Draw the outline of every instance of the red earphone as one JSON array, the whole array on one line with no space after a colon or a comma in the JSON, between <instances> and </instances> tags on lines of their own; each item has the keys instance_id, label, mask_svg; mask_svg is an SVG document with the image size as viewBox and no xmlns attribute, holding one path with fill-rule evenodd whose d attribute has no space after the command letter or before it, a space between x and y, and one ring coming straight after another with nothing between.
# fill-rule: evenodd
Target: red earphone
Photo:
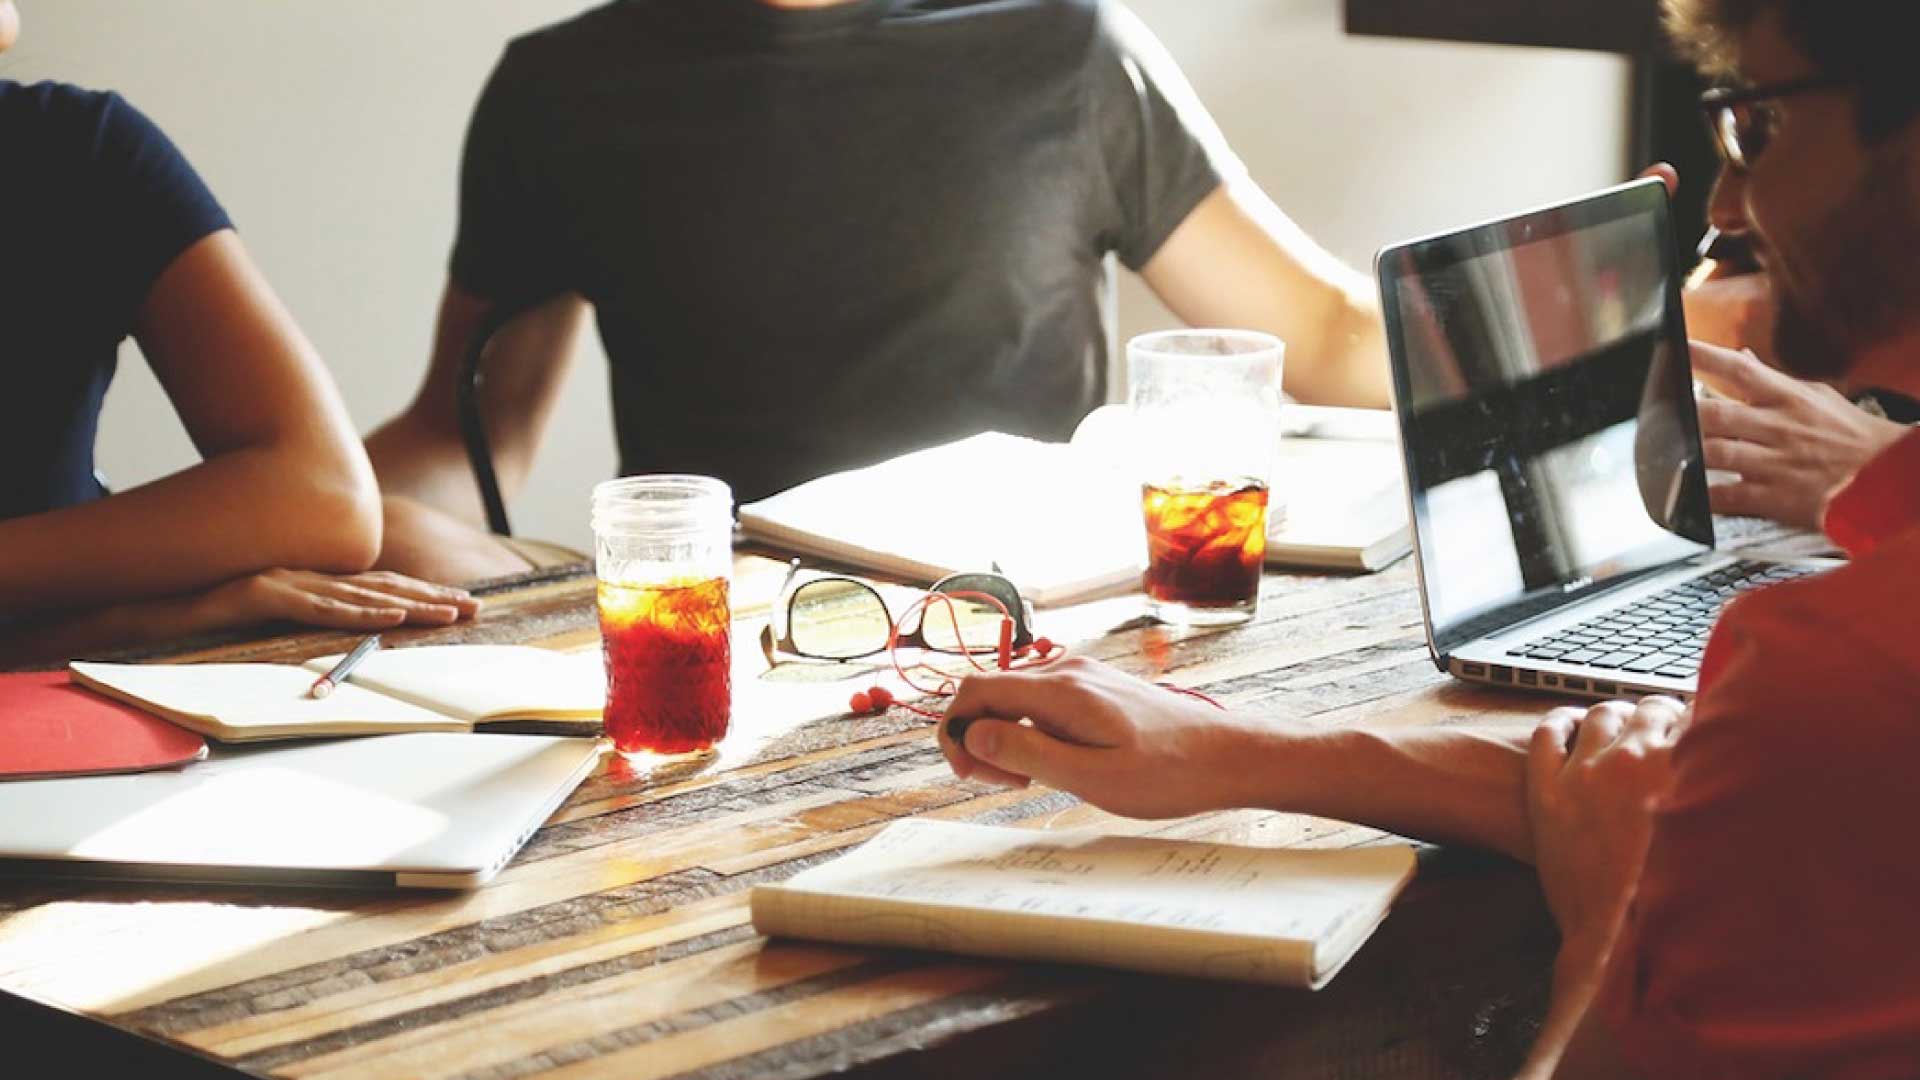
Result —
<instances>
[{"instance_id":1,"label":"red earphone","mask_svg":"<svg viewBox=\"0 0 1920 1080\"><path fill-rule=\"evenodd\" d=\"M890 630L887 651L895 671L907 685L927 696L950 696L958 689L952 675L923 663L904 668L899 661L898 646L902 627L916 613L936 601L943 603L954 630L955 641L961 639L957 612L953 608L953 598L982 599L994 605L1002 613L996 650L996 666L1001 671L1013 670L1015 660L1030 661L1026 666L1048 663L1065 655L1064 648L1043 635L1017 650L1012 645L1014 622L1002 601L986 593L962 592L929 594L920 598L903 613ZM864 691L857 691L849 698L849 711L855 714L878 714L895 705L937 722L946 718L944 714L898 698L884 686L877 684ZM1200 700L1219 709L1225 709L1218 701L1199 691L1159 681L1159 686L1172 692ZM931 687L915 682L910 672L924 669L937 675L940 681ZM971 652L959 653L979 672L989 671Z\"/></svg>"},{"instance_id":2,"label":"red earphone","mask_svg":"<svg viewBox=\"0 0 1920 1080\"><path fill-rule=\"evenodd\" d=\"M952 675L922 662L909 667L901 665L898 649L903 627L918 613L930 612L932 603L941 603L953 629L955 640L962 640L958 614L953 605L954 598L988 602L1001 612L995 655L997 670L1010 671L1018 659L1042 664L1064 654L1064 649L1046 637L1035 638L1032 643L1017 650L1012 645L1015 624L1004 602L990 594L970 590L950 593L931 593L921 597L906 609L890 629L887 652L896 674L911 688L929 696L950 696L958 688ZM858 714L878 714L895 704L930 719L939 720L944 714L899 699L883 686L877 685L855 693L849 699L849 711ZM931 672L940 680L930 687L915 681L914 671ZM977 672L989 671L972 652L960 652Z\"/></svg>"}]
</instances>

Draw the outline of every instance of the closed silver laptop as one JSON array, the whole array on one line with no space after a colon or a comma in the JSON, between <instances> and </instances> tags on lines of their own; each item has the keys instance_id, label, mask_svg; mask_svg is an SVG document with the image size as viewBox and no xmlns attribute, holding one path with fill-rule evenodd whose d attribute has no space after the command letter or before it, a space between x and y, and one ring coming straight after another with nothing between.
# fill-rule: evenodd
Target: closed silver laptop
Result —
<instances>
[{"instance_id":1,"label":"closed silver laptop","mask_svg":"<svg viewBox=\"0 0 1920 1080\"><path fill-rule=\"evenodd\" d=\"M0 783L0 875L283 885L471 889L491 880L597 764L601 749L596 739L506 734L418 733L214 748L207 760L180 769L123 775Z\"/></svg>"}]
</instances>

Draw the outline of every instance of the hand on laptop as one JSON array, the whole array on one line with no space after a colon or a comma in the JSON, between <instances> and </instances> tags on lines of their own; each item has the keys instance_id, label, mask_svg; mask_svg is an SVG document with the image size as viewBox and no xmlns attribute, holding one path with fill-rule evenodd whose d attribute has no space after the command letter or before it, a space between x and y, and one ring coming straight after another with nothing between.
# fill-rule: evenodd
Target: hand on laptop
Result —
<instances>
[{"instance_id":1,"label":"hand on laptop","mask_svg":"<svg viewBox=\"0 0 1920 1080\"><path fill-rule=\"evenodd\" d=\"M1694 374L1722 397L1703 399L1698 404L1706 465L1739 474L1739 480L1711 488L1712 505L1717 513L1763 517L1804 529L1818 529L1828 495L1871 458L1907 432L1904 426L1863 411L1838 392L1822 384L1798 380L1769 368L1752 355L1695 342L1692 351Z\"/></svg>"},{"instance_id":2,"label":"hand on laptop","mask_svg":"<svg viewBox=\"0 0 1920 1080\"><path fill-rule=\"evenodd\" d=\"M1548 903L1562 932L1563 948L1594 964L1603 959L1627 907L1648 847L1655 801L1666 789L1671 777L1670 753L1687 714L1677 699L1650 696L1637 705L1616 701L1586 708L1562 708L1550 713L1534 731L1528 755L1527 808L1537 868Z\"/></svg>"}]
</instances>

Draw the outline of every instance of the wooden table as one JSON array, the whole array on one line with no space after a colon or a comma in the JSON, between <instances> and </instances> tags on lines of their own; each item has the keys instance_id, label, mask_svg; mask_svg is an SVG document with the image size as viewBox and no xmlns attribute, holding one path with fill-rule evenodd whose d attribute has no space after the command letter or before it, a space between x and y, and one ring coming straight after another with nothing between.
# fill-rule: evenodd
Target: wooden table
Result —
<instances>
[{"instance_id":1,"label":"wooden table","mask_svg":"<svg viewBox=\"0 0 1920 1080\"><path fill-rule=\"evenodd\" d=\"M1319 994L763 940L747 925L746 890L821 862L906 814L1051 829L1081 826L1272 845L1345 846L1377 841L1378 833L1337 823L1254 811L1154 823L1114 819L1055 791L999 791L952 778L923 719L901 709L870 718L842 714L846 686L808 686L818 667L786 664L768 677L751 640L779 578L777 563L745 558L736 583L742 691L726 756L709 770L645 782L610 758L489 888L462 895L44 883L0 883L0 1017L13 1021L5 1051L14 1062L36 1045L76 1075L221 1075L229 1067L275 1077L810 1077L851 1069L870 1076L1189 1075L1497 1077L1514 1068L1540 1017L1555 936L1528 870L1487 856L1429 850L1420 879L1345 973ZM1442 725L1537 716L1545 699L1469 689L1438 674L1425 653L1410 565L1365 578L1268 575L1259 619L1231 632L1172 633L1141 621L1136 597L1041 614L1041 629L1086 655L1197 687L1233 706L1316 724ZM593 645L592 580L578 575L502 589L475 625L412 635L418 641L526 641L563 649ZM197 649L190 659L297 659L339 649L339 635L308 634Z\"/></svg>"}]
</instances>

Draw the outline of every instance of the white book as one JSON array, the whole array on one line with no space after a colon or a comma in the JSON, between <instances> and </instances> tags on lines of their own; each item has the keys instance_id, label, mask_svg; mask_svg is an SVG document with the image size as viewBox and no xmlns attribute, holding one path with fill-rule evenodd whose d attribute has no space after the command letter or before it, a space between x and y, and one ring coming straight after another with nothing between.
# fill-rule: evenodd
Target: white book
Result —
<instances>
[{"instance_id":1,"label":"white book","mask_svg":"<svg viewBox=\"0 0 1920 1080\"><path fill-rule=\"evenodd\" d=\"M960 441L908 454L870 467L828 475L740 508L739 519L745 535L795 553L823 558L926 585L952 573L989 571L996 565L1036 606L1055 606L1137 586L1144 566L1145 550L1139 486L1068 446L988 431Z\"/></svg>"},{"instance_id":2,"label":"white book","mask_svg":"<svg viewBox=\"0 0 1920 1080\"><path fill-rule=\"evenodd\" d=\"M1147 557L1140 482L1124 407L1108 406L1089 415L1069 445L988 432L872 465L819 478L739 508L743 534L774 547L927 586L948 574L1001 569L1037 607L1052 607L1138 589ZM1289 436L1283 439L1276 462L1266 564L1378 571L1412 548L1404 483L1390 414L1379 410L1327 409L1288 405Z\"/></svg>"},{"instance_id":3,"label":"white book","mask_svg":"<svg viewBox=\"0 0 1920 1080\"><path fill-rule=\"evenodd\" d=\"M127 664L75 661L69 665L71 681L222 742L426 731L532 731L557 734L593 734L604 708L605 682L598 655L565 654L526 646L453 645L380 650L366 656L345 682L323 699L307 696L316 677L332 668L339 656L317 658L301 666L265 663Z\"/></svg>"},{"instance_id":4,"label":"white book","mask_svg":"<svg viewBox=\"0 0 1920 1080\"><path fill-rule=\"evenodd\" d=\"M1266 565L1274 566L1378 571L1410 553L1412 541L1403 467L1397 442L1391 433L1384 439L1357 434L1368 428L1357 422L1346 428L1335 425L1309 427L1306 433L1282 439L1273 473ZM1371 411L1320 409L1314 413L1359 413Z\"/></svg>"},{"instance_id":5,"label":"white book","mask_svg":"<svg viewBox=\"0 0 1920 1080\"><path fill-rule=\"evenodd\" d=\"M1288 403L1282 411L1282 436L1275 453L1271 478L1266 566L1378 572L1411 552L1412 538L1397 426L1389 410L1310 406ZM1077 451L1128 476L1142 473L1141 450L1133 438L1126 406L1105 406L1085 417L1072 439Z\"/></svg>"},{"instance_id":6,"label":"white book","mask_svg":"<svg viewBox=\"0 0 1920 1080\"><path fill-rule=\"evenodd\" d=\"M896 821L858 850L778 884L755 887L750 900L753 923L762 934L1007 958L1081 963L1167 974L1320 988L1338 972L1371 934L1416 870L1413 848L1403 845L1337 850L1270 849L1204 842L1009 829L922 819Z\"/></svg>"}]
</instances>

